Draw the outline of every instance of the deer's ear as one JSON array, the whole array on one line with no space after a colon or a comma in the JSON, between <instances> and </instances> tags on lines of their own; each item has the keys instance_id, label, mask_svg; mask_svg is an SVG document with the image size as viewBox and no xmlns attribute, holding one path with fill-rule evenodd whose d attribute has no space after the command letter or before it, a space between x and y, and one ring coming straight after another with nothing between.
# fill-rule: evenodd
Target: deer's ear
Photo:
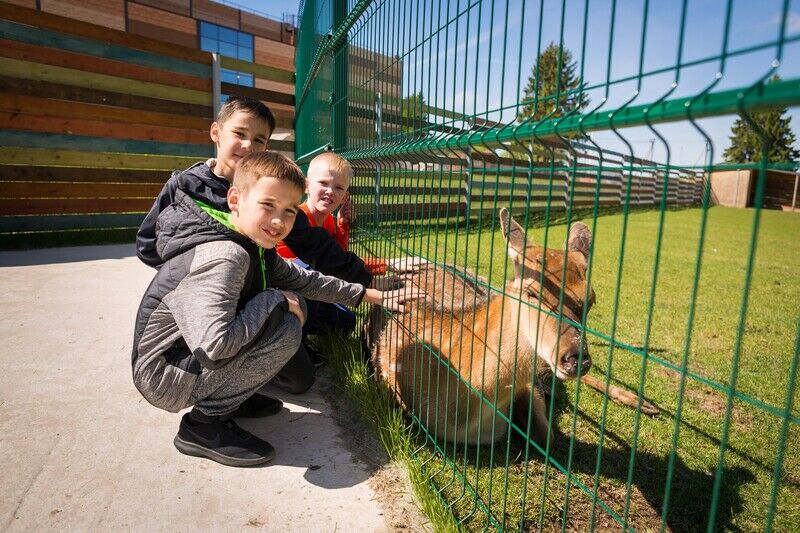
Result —
<instances>
[{"instance_id":1,"label":"deer's ear","mask_svg":"<svg viewBox=\"0 0 800 533\"><path fill-rule=\"evenodd\" d=\"M580 252L588 259L590 249L592 241L592 235L587 225L581 222L576 222L570 228L567 246L568 250Z\"/></svg>"},{"instance_id":2,"label":"deer's ear","mask_svg":"<svg viewBox=\"0 0 800 533\"><path fill-rule=\"evenodd\" d=\"M499 215L503 236L508 245L508 250L509 256L517 262L522 261L522 255L526 247L526 239L525 232L521 226L511 217L509 211L505 208L501 208Z\"/></svg>"}]
</instances>

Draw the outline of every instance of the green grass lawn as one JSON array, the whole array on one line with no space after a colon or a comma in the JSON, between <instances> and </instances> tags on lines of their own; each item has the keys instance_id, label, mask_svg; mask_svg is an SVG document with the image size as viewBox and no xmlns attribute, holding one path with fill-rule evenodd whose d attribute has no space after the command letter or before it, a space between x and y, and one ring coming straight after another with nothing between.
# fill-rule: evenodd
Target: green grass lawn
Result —
<instances>
[{"instance_id":1,"label":"green grass lawn","mask_svg":"<svg viewBox=\"0 0 800 533\"><path fill-rule=\"evenodd\" d=\"M696 269L702 210L693 208L664 212L661 251L652 303L651 296L661 214L656 210L630 212L623 240L624 216L619 212L597 216L591 280L598 299L587 320L589 346L594 364L592 373L635 391L642 385L645 397L662 411L658 417L638 417L634 410L605 400L602 394L571 382L558 386L554 411L555 441L548 460L520 436L505 437L492 447L447 447L444 461L430 441L417 452L430 476L465 527L472 530L499 524L508 528L585 530L592 522L597 529L621 529L618 520L625 518L630 528L643 531L660 529L667 480L672 481L665 528L677 531L706 530L723 439L727 439L714 530L762 531L769 513L785 405L792 403L774 514L775 531L800 531L800 398L787 396L792 360L796 358L800 315L800 215L762 210L751 283L747 295L744 288L755 211L718 208L709 209L693 322L689 320ZM370 240L362 233L362 242L374 253L390 257L415 252L435 261L466 266L501 287L509 268L497 221L484 221L470 226L394 226L381 229L381 238ZM529 224L529 239L555 247L563 246L566 229L561 212L547 223L539 213ZM748 305L736 368L733 362L744 300ZM736 380L731 412L727 408L734 374ZM592 494L596 485L599 505L593 507ZM591 214L579 218L593 227ZM684 356L687 362L684 381L681 371Z\"/></svg>"}]
</instances>

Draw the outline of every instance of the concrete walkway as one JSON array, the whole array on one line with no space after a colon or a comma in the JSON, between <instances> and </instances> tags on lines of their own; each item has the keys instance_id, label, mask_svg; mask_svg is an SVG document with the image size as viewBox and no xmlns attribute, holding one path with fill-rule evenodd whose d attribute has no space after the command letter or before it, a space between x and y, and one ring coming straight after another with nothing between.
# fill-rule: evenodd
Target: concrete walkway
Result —
<instances>
[{"instance_id":1,"label":"concrete walkway","mask_svg":"<svg viewBox=\"0 0 800 533\"><path fill-rule=\"evenodd\" d=\"M53 530L224 531L257 528L273 531L383 531L387 529L374 492L368 485L369 468L356 459L346 443L352 438L331 419L331 405L319 394L324 382L305 395L283 397L287 407L276 417L241 422L244 427L271 442L278 449L274 461L264 468L236 469L177 453L172 444L180 416L158 410L143 400L131 382L130 356L135 309L154 272L139 262L130 244L0 253L0 415L0 448L5 456L0 466L0 530Z\"/></svg>"}]
</instances>

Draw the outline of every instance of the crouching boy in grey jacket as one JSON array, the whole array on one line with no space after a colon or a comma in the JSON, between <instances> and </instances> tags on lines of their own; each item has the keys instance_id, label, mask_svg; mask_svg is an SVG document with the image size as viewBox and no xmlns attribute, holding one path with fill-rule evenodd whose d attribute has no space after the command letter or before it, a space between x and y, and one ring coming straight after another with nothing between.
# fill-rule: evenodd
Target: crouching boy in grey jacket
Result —
<instances>
[{"instance_id":1,"label":"crouching boy in grey jacket","mask_svg":"<svg viewBox=\"0 0 800 533\"><path fill-rule=\"evenodd\" d=\"M165 260L143 297L136 320L132 359L134 384L152 405L175 413L193 405L193 409L183 416L174 443L178 450L189 455L202 456L230 466L251 466L269 461L275 453L271 445L237 426L231 418L267 416L275 403L255 392L272 378L298 349L306 314L305 304L294 292L310 299L353 306L364 300L401 312L403 301L421 296L417 292L395 291L385 293L300 268L280 258L273 249L291 230L306 183L299 167L277 152L247 154L238 165L228 196L230 213L217 211L177 189L174 202L159 215L156 227L156 245L159 256Z\"/></svg>"}]
</instances>

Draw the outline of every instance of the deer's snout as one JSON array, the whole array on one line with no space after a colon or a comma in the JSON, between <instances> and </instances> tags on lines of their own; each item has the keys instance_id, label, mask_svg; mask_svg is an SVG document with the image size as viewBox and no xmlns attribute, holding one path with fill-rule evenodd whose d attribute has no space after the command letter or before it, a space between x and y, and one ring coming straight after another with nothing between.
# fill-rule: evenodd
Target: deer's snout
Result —
<instances>
[{"instance_id":1,"label":"deer's snout","mask_svg":"<svg viewBox=\"0 0 800 533\"><path fill-rule=\"evenodd\" d=\"M582 355L578 347L575 348L571 349L560 356L558 368L566 377L573 378L577 376L580 362L580 371L581 375L585 375L591 367L591 359L589 355L588 350L584 349Z\"/></svg>"}]
</instances>

